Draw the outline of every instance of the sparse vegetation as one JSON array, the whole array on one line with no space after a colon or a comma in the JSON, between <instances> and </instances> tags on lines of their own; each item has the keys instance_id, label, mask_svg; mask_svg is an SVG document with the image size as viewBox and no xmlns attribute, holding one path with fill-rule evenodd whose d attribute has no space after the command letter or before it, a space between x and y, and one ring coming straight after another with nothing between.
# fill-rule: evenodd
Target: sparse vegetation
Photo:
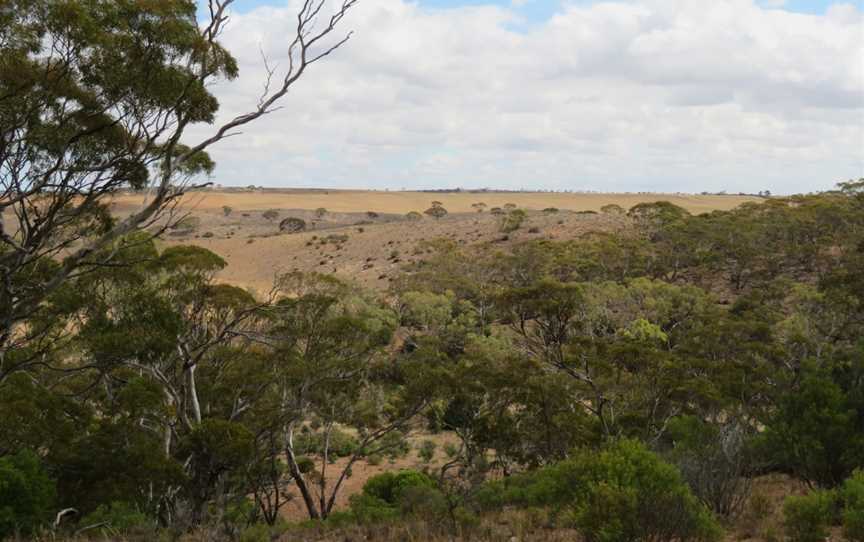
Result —
<instances>
[{"instance_id":1,"label":"sparse vegetation","mask_svg":"<svg viewBox=\"0 0 864 542\"><path fill-rule=\"evenodd\" d=\"M272 222L278 218L280 214L278 210L271 209L262 213L263 218L267 220Z\"/></svg>"}]
</instances>

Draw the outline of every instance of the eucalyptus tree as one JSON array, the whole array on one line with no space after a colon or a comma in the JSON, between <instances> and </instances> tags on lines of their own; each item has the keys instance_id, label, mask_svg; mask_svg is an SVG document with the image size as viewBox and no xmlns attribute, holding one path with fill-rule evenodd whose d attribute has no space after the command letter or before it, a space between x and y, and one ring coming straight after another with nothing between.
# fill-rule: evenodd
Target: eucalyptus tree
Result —
<instances>
[{"instance_id":1,"label":"eucalyptus tree","mask_svg":"<svg viewBox=\"0 0 864 542\"><path fill-rule=\"evenodd\" d=\"M205 152L220 140L238 133L236 129L272 112L309 67L345 43L350 34L335 38L335 29L356 0L344 0L322 24L316 24L323 14L324 0L304 0L296 20L296 35L285 42L287 61L280 72L268 65L262 93L248 111L214 128L211 136L185 144L190 126L215 123L219 102L209 89L215 81L237 78L239 69L231 53L219 44L233 0L207 0L205 21L198 18L198 2L187 0L152 2L90 0L75 2L44 0L11 0L0 4L0 357L0 385L14 372L41 365L47 344L38 342L52 332L51 319L36 319L53 293L74 277L115 257L118 238L156 223L164 225L166 216L199 175L209 173L215 166ZM141 193L142 205L128 216L116 219L110 212L110 197L128 190Z\"/></svg>"}]
</instances>

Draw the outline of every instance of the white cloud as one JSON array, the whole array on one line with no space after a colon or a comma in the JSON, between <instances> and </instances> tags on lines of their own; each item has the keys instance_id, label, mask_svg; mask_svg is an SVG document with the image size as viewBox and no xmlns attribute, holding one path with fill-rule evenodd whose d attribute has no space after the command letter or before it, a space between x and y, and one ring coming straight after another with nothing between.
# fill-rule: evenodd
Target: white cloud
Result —
<instances>
[{"instance_id":1,"label":"white cloud","mask_svg":"<svg viewBox=\"0 0 864 542\"><path fill-rule=\"evenodd\" d=\"M834 6L824 17L763 8L752 0L640 0L568 6L544 23L526 25L511 8L487 6L431 10L400 0L363 0L343 23L357 33L343 49L312 67L285 100L283 109L245 129L246 136L225 140L211 151L218 163L215 181L227 184L303 185L400 187L477 186L619 190L770 190L783 193L827 188L839 180L864 174L864 18L853 6ZM295 22L293 9L268 7L234 17L222 40L240 61L242 79L214 88L222 103L222 119L242 112L257 100L263 76L259 45L274 63L286 64L283 56Z\"/></svg>"}]
</instances>

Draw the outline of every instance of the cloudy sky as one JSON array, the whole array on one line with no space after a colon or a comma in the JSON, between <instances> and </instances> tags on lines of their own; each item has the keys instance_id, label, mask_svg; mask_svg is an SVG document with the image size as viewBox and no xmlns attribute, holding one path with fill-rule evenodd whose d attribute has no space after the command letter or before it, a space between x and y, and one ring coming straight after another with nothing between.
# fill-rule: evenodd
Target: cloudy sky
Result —
<instances>
[{"instance_id":1,"label":"cloudy sky","mask_svg":"<svg viewBox=\"0 0 864 542\"><path fill-rule=\"evenodd\" d=\"M344 48L311 68L284 101L283 108L211 149L218 165L212 181L227 185L411 188L475 187L617 191L770 191L784 193L828 189L837 181L864 176L864 2L841 3L819 0L635 0L606 1L497 0L361 0L341 26L356 33ZM256 103L263 78L262 49L275 67L283 65L295 22L297 0L238 0L223 42L240 61L241 79L215 86L223 119L243 112ZM197 128L190 140L207 132Z\"/></svg>"}]
</instances>

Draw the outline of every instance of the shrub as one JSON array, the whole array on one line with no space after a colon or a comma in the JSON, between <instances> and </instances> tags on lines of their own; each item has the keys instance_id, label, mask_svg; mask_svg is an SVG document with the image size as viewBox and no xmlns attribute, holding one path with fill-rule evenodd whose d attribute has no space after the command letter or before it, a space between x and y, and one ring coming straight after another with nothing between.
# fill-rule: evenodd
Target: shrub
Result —
<instances>
[{"instance_id":1,"label":"shrub","mask_svg":"<svg viewBox=\"0 0 864 542\"><path fill-rule=\"evenodd\" d=\"M330 434L329 443L329 454L331 458L344 457L350 456L356 451L358 444L357 439L351 435L337 429L333 429ZM324 448L324 437L323 433L304 432L297 436L295 440L295 452L299 454L314 454L318 455L323 454Z\"/></svg>"},{"instance_id":2,"label":"shrub","mask_svg":"<svg viewBox=\"0 0 864 542\"><path fill-rule=\"evenodd\" d=\"M440 219L448 214L447 210L443 207L439 205L434 205L424 212L424 213L437 219Z\"/></svg>"},{"instance_id":3,"label":"shrub","mask_svg":"<svg viewBox=\"0 0 864 542\"><path fill-rule=\"evenodd\" d=\"M722 424L709 424L694 416L683 416L670 421L669 434L675 444L668 457L679 469L693 492L716 513L729 518L738 514L747 500L752 486L750 475L752 468L749 450L750 432L743 425L733 422Z\"/></svg>"},{"instance_id":4,"label":"shrub","mask_svg":"<svg viewBox=\"0 0 864 542\"><path fill-rule=\"evenodd\" d=\"M559 212L559 209L554 207L550 207L543 209L542 213L549 214L555 214Z\"/></svg>"},{"instance_id":5,"label":"shrub","mask_svg":"<svg viewBox=\"0 0 864 542\"><path fill-rule=\"evenodd\" d=\"M263 217L269 221L272 221L279 217L279 212L276 210L271 209L266 211L262 214Z\"/></svg>"},{"instance_id":6,"label":"shrub","mask_svg":"<svg viewBox=\"0 0 864 542\"><path fill-rule=\"evenodd\" d=\"M622 215L626 212L624 208L619 205L615 204L608 204L601 207L600 211L605 214Z\"/></svg>"},{"instance_id":7,"label":"shrub","mask_svg":"<svg viewBox=\"0 0 864 542\"><path fill-rule=\"evenodd\" d=\"M233 208L229 206L226 205L222 207L223 215L226 217L230 216L233 211Z\"/></svg>"},{"instance_id":8,"label":"shrub","mask_svg":"<svg viewBox=\"0 0 864 542\"><path fill-rule=\"evenodd\" d=\"M431 462L434 457L436 446L435 442L428 440L422 442L418 451L418 456L426 463Z\"/></svg>"},{"instance_id":9,"label":"shrub","mask_svg":"<svg viewBox=\"0 0 864 542\"><path fill-rule=\"evenodd\" d=\"M682 220L690 215L688 211L667 201L651 202L641 203L632 207L626 214L630 217L641 221L658 223L660 225L665 225Z\"/></svg>"},{"instance_id":10,"label":"shrub","mask_svg":"<svg viewBox=\"0 0 864 542\"><path fill-rule=\"evenodd\" d=\"M410 221L418 221L422 219L422 215L419 212L413 211L406 213L405 218Z\"/></svg>"},{"instance_id":11,"label":"shrub","mask_svg":"<svg viewBox=\"0 0 864 542\"><path fill-rule=\"evenodd\" d=\"M8 457L0 458L0 540L18 533L28 535L33 533L50 519L56 493L55 484L49 477L36 454L25 450Z\"/></svg>"},{"instance_id":12,"label":"shrub","mask_svg":"<svg viewBox=\"0 0 864 542\"><path fill-rule=\"evenodd\" d=\"M370 219L375 219L379 218L379 214L377 212L371 211L367 211L366 214L367 218Z\"/></svg>"},{"instance_id":13,"label":"shrub","mask_svg":"<svg viewBox=\"0 0 864 542\"><path fill-rule=\"evenodd\" d=\"M519 229L527 217L527 215L524 210L518 209L513 209L503 216L499 224L499 230L504 233L508 233L513 232Z\"/></svg>"},{"instance_id":14,"label":"shrub","mask_svg":"<svg viewBox=\"0 0 864 542\"><path fill-rule=\"evenodd\" d=\"M806 373L797 389L789 392L780 398L778 406L760 437L760 442L765 448L764 453L773 460L777 469L789 472L797 477L825 488L833 488L843 483L864 461L864 435L860 430L862 420L853 394L849 394L828 375L819 373L810 375Z\"/></svg>"},{"instance_id":15,"label":"shrub","mask_svg":"<svg viewBox=\"0 0 864 542\"><path fill-rule=\"evenodd\" d=\"M502 208L498 207L494 207L490 209L490 213L493 215L498 216L505 214L505 212Z\"/></svg>"},{"instance_id":16,"label":"shrub","mask_svg":"<svg viewBox=\"0 0 864 542\"><path fill-rule=\"evenodd\" d=\"M836 500L836 496L833 491L825 490L816 490L805 496L791 496L786 498L783 508L784 520L784 529L791 542L822 542L828 535L828 528L834 516Z\"/></svg>"},{"instance_id":17,"label":"shrub","mask_svg":"<svg viewBox=\"0 0 864 542\"><path fill-rule=\"evenodd\" d=\"M291 233L303 232L306 228L306 222L302 219L294 217L288 217L280 222L279 227L280 231Z\"/></svg>"},{"instance_id":18,"label":"shrub","mask_svg":"<svg viewBox=\"0 0 864 542\"><path fill-rule=\"evenodd\" d=\"M843 524L844 534L848 540L855 542L864 542L864 470L858 468L850 478L845 481L840 491L840 494L843 505L842 520Z\"/></svg>"},{"instance_id":19,"label":"shrub","mask_svg":"<svg viewBox=\"0 0 864 542\"><path fill-rule=\"evenodd\" d=\"M322 218L328 213L327 209L323 208L324 207L320 207L315 210L315 215L318 219Z\"/></svg>"},{"instance_id":20,"label":"shrub","mask_svg":"<svg viewBox=\"0 0 864 542\"><path fill-rule=\"evenodd\" d=\"M434 481L426 474L412 470L403 470L396 472L386 472L372 477L365 483L362 494L379 499L389 505L398 505L401 494L407 489L422 487L434 489L436 486Z\"/></svg>"},{"instance_id":21,"label":"shrub","mask_svg":"<svg viewBox=\"0 0 864 542\"><path fill-rule=\"evenodd\" d=\"M440 515L446 509L446 502L443 496L437 489L434 481L426 474L411 470L404 470L396 472L387 472L371 477L364 486L361 494L350 497L351 512L359 522L368 523L397 518L402 515L420 515L427 516Z\"/></svg>"},{"instance_id":22,"label":"shrub","mask_svg":"<svg viewBox=\"0 0 864 542\"><path fill-rule=\"evenodd\" d=\"M510 504L551 507L582 534L586 541L622 542L649 540L656 541L717 540L721 534L720 527L709 511L694 497L675 468L662 460L638 441L621 440L601 451L585 450L573 458L522 476L516 476L503 482L488 484L477 495L479 505L486 507Z\"/></svg>"},{"instance_id":23,"label":"shrub","mask_svg":"<svg viewBox=\"0 0 864 542\"><path fill-rule=\"evenodd\" d=\"M113 502L109 505L102 504L92 512L80 520L79 527L83 529L93 527L87 531L98 532L107 537L111 535L149 531L155 529L155 522L150 518L130 504L125 502Z\"/></svg>"}]
</instances>

